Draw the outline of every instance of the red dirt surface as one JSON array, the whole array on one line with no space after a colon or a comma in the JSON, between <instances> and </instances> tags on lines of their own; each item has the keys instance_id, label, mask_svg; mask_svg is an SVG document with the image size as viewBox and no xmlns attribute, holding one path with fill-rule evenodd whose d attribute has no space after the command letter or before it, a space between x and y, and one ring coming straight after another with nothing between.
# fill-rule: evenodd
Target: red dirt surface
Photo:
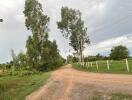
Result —
<instances>
[{"instance_id":1,"label":"red dirt surface","mask_svg":"<svg viewBox=\"0 0 132 100\"><path fill-rule=\"evenodd\" d=\"M43 86L39 89L28 96L27 95L26 100L94 100L92 99L96 96L97 98L98 96L102 99L100 100L111 100L111 94L118 93L127 94L132 95L132 75L111 74L105 74L93 73L77 71L78 70L73 69L71 65L69 64L60 69L53 72L51 77L48 81L46 85Z\"/></svg>"}]
</instances>

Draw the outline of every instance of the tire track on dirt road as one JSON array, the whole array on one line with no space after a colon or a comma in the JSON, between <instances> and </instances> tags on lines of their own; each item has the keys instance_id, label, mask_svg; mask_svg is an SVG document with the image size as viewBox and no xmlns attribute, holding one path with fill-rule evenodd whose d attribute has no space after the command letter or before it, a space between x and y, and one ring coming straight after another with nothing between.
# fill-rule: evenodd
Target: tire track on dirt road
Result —
<instances>
[{"instance_id":1,"label":"tire track on dirt road","mask_svg":"<svg viewBox=\"0 0 132 100\"><path fill-rule=\"evenodd\" d=\"M68 64L68 65L65 66L53 72L50 79L48 80L47 84L43 86L39 89L28 96L27 95L26 100L94 100L90 98L98 95L101 96L101 99L106 100L105 98L110 95L114 93L119 93L132 95L132 75L111 74L102 74L96 73L84 72L78 71L72 68L72 66ZM117 100L119 100L118 98Z\"/></svg>"}]
</instances>

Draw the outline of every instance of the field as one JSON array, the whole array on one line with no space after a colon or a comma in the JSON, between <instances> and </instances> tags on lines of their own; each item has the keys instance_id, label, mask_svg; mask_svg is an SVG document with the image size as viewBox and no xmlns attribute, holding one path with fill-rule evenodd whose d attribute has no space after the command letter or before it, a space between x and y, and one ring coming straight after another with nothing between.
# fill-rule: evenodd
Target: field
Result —
<instances>
[{"instance_id":1,"label":"field","mask_svg":"<svg viewBox=\"0 0 132 100\"><path fill-rule=\"evenodd\" d=\"M89 63L89 67L87 62L87 66L85 62L84 66L83 66L80 64L75 63L77 64L73 64L73 67L80 70L85 71L93 72L106 73L113 73L117 74L115 73L120 74L132 74L132 60L128 60L129 66L129 73L127 70L126 64L125 60L116 61L110 60L109 63L109 69L108 71L107 64L106 60L101 60L103 61L98 61L98 69L97 71L97 66L96 61L90 62ZM91 65L92 62L92 67Z\"/></svg>"},{"instance_id":2,"label":"field","mask_svg":"<svg viewBox=\"0 0 132 100\"><path fill-rule=\"evenodd\" d=\"M50 77L50 73L52 72L44 72L46 73L36 74L25 76L21 77L23 76L10 76L0 77L0 100L23 100L25 99L25 95L26 96L31 93L31 92L35 90L45 83L46 83L46 80Z\"/></svg>"}]
</instances>

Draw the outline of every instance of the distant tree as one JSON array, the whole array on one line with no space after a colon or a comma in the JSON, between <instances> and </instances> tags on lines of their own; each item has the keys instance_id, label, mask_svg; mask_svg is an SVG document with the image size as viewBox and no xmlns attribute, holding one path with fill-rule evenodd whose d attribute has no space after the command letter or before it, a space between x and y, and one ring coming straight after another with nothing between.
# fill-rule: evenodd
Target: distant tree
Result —
<instances>
[{"instance_id":1,"label":"distant tree","mask_svg":"<svg viewBox=\"0 0 132 100\"><path fill-rule=\"evenodd\" d=\"M67 58L67 63L72 63L73 61L73 56L72 55L68 55Z\"/></svg>"},{"instance_id":2,"label":"distant tree","mask_svg":"<svg viewBox=\"0 0 132 100\"><path fill-rule=\"evenodd\" d=\"M103 58L99 53L96 55L96 59L99 60L103 59Z\"/></svg>"},{"instance_id":3,"label":"distant tree","mask_svg":"<svg viewBox=\"0 0 132 100\"><path fill-rule=\"evenodd\" d=\"M109 58L98 53L96 56L96 60L107 60Z\"/></svg>"},{"instance_id":4,"label":"distant tree","mask_svg":"<svg viewBox=\"0 0 132 100\"><path fill-rule=\"evenodd\" d=\"M89 57L85 57L84 60L85 62L90 61L96 61L97 60L96 56L87 56Z\"/></svg>"},{"instance_id":5,"label":"distant tree","mask_svg":"<svg viewBox=\"0 0 132 100\"><path fill-rule=\"evenodd\" d=\"M114 60L119 60L127 58L129 56L129 52L127 48L127 47L120 45L119 46L113 47L110 54L110 58Z\"/></svg>"},{"instance_id":6,"label":"distant tree","mask_svg":"<svg viewBox=\"0 0 132 100\"><path fill-rule=\"evenodd\" d=\"M80 57L80 60L82 63L83 59L83 54L84 46L85 44L89 44L90 43L89 38L87 35L87 28L84 27L84 21L82 21L81 14L82 13L78 10L73 9L66 7L62 7L61 12L61 21L57 22L58 27L61 31L62 32L64 37L69 38L70 42L69 44L70 44Z\"/></svg>"},{"instance_id":7,"label":"distant tree","mask_svg":"<svg viewBox=\"0 0 132 100\"><path fill-rule=\"evenodd\" d=\"M26 54L25 54L22 52L20 52L17 56L17 60L20 67L22 68L26 68L27 66L27 59Z\"/></svg>"}]
</instances>

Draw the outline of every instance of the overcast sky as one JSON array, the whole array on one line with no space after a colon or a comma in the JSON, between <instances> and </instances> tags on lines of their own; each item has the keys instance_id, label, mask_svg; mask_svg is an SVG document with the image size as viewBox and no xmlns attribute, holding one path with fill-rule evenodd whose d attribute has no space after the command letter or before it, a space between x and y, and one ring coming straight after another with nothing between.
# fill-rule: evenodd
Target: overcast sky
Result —
<instances>
[{"instance_id":1,"label":"overcast sky","mask_svg":"<svg viewBox=\"0 0 132 100\"><path fill-rule=\"evenodd\" d=\"M51 40L55 39L56 40L59 47L60 53L65 57L69 52L69 48L71 52L72 50L68 45L68 44L67 40L63 38L60 32L57 28L56 21L60 20L60 11L62 6L67 6L72 8L79 9L82 13L82 18L85 22L85 25L88 29L88 33L90 37L91 43L91 45L86 47L85 52L84 50L85 55L94 55L98 53L105 54L103 55L108 55L110 51L111 47L122 44L128 47L130 52L132 52L132 0L39 0L42 4L43 6L44 14L47 14L50 18L50 23L49 27L50 29L50 33L49 35ZM14 49L16 53L23 51L24 52L26 51L25 47L26 41L29 35L30 31L27 31L27 30L24 23L25 19L23 14L24 6L24 0L0 0L0 18L4 18L4 22L0 24L0 63L6 62L11 60L11 56L10 49Z\"/></svg>"}]
</instances>

